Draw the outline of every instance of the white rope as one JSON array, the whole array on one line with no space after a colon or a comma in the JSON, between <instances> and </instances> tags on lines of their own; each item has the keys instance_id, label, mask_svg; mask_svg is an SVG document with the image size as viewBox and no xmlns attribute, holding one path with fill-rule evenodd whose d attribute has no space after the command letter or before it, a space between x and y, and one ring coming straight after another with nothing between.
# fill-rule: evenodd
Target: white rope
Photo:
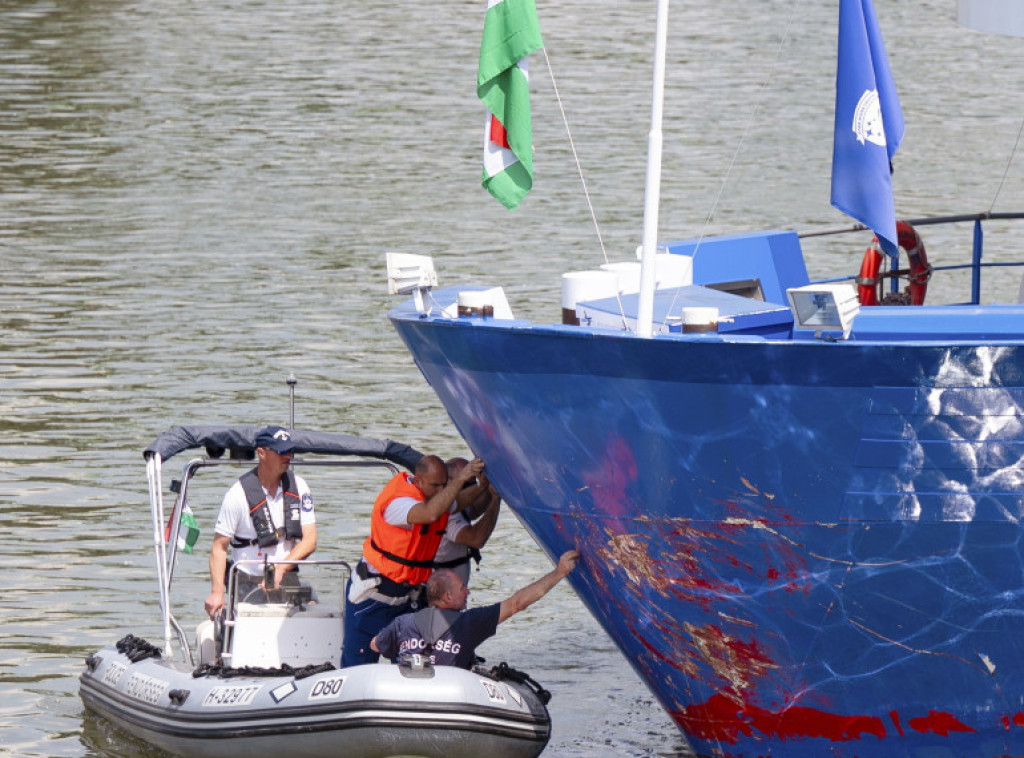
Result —
<instances>
[{"instance_id":1,"label":"white rope","mask_svg":"<svg viewBox=\"0 0 1024 758\"><path fill-rule=\"evenodd\" d=\"M773 63L760 89L739 142L731 158L726 171L698 238L697 244L694 250L694 255L706 235L728 182L731 177L740 153L743 148L754 125L767 89L775 77L783 51L789 41L798 3L792 3L791 12L784 32L779 41ZM599 225L583 172L551 63L546 48L542 48L556 100L564 125L585 197L605 263L609 262L608 256ZM617 297L623 328L627 327L621 299L617 293ZM671 312L671 305L665 315Z\"/></svg>"},{"instance_id":2,"label":"white rope","mask_svg":"<svg viewBox=\"0 0 1024 758\"><path fill-rule=\"evenodd\" d=\"M989 213L993 212L999 195L1005 183L1019 145L1021 140L1022 133L1024 133L1024 118L1022 120L1014 146L1009 157L1001 180L998 186L989 209Z\"/></svg>"},{"instance_id":3,"label":"white rope","mask_svg":"<svg viewBox=\"0 0 1024 758\"><path fill-rule=\"evenodd\" d=\"M794 2L791 6L791 12L783 34L780 38L771 67L759 90L740 139L729 163L719 188L694 247L693 254L695 256L709 228L720 200L731 176L739 155L751 131L767 90L769 86L774 79L781 59L783 50L788 43L795 17L798 3ZM678 296L678 292L665 312L666 318L671 313Z\"/></svg>"},{"instance_id":4,"label":"white rope","mask_svg":"<svg viewBox=\"0 0 1024 758\"><path fill-rule=\"evenodd\" d=\"M546 48L542 48L556 99L565 127L572 153L593 223L600 247L606 263L609 262L599 225L582 169L565 110L559 93L552 66Z\"/></svg>"},{"instance_id":5,"label":"white rope","mask_svg":"<svg viewBox=\"0 0 1024 758\"><path fill-rule=\"evenodd\" d=\"M604 262L610 263L599 225L572 135L568 120L558 88L552 66L546 48L542 48L556 100L564 125L590 214L592 219ZM624 309L620 295L616 291L616 298L618 305L623 330L628 329Z\"/></svg>"}]
</instances>

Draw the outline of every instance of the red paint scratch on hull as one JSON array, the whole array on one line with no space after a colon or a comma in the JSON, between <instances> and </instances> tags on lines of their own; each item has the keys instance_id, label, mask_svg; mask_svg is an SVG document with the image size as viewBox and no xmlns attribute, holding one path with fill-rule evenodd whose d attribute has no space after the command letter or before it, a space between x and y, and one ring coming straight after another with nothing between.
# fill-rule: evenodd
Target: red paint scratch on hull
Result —
<instances>
[{"instance_id":1,"label":"red paint scratch on hull","mask_svg":"<svg viewBox=\"0 0 1024 758\"><path fill-rule=\"evenodd\" d=\"M907 724L916 731L923 733L930 732L944 736L948 736L950 732L975 732L976 730L964 724L947 712L929 711L927 716L909 719Z\"/></svg>"},{"instance_id":2,"label":"red paint scratch on hull","mask_svg":"<svg viewBox=\"0 0 1024 758\"><path fill-rule=\"evenodd\" d=\"M806 707L794 706L775 712L747 704L741 704L721 694L716 694L703 704L691 706L675 713L674 718L681 727L696 738L735 744L741 736L750 738L756 731L765 736L782 740L809 738L824 738L838 743L872 736L881 739L887 734L883 721L877 717L862 715L841 715Z\"/></svg>"},{"instance_id":3,"label":"red paint scratch on hull","mask_svg":"<svg viewBox=\"0 0 1024 758\"><path fill-rule=\"evenodd\" d=\"M677 724L695 739L735 744L742 738L766 738L784 741L813 738L841 742L864 739L872 736L879 739L896 736L888 734L883 719L874 716L837 714L810 707L793 706L777 711L771 711L739 700L719 692L703 703L690 706L672 713ZM927 715L908 719L907 724L917 732L948 736L951 732L976 733L975 729L963 723L949 713L930 710ZM889 716L899 736L905 737L899 713L891 709ZM1024 725L1024 713L1019 712L1012 717L1015 724ZM1009 729L1009 718L1003 717L1003 725Z\"/></svg>"},{"instance_id":4,"label":"red paint scratch on hull","mask_svg":"<svg viewBox=\"0 0 1024 758\"><path fill-rule=\"evenodd\" d=\"M897 731L900 736L904 736L904 732L901 724L899 715L896 710L891 710L889 714Z\"/></svg>"}]
</instances>

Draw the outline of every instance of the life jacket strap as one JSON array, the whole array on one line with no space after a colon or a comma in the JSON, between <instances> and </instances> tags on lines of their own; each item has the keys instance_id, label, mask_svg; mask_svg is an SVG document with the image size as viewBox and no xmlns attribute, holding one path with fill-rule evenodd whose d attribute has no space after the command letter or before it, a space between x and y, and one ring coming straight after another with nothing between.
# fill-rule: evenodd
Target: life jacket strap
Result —
<instances>
[{"instance_id":1,"label":"life jacket strap","mask_svg":"<svg viewBox=\"0 0 1024 758\"><path fill-rule=\"evenodd\" d=\"M468 563L472 558L478 566L482 558L481 552L476 548L469 547L466 555L458 558L447 561L435 561L433 565L435 569L441 568L450 569Z\"/></svg>"},{"instance_id":2,"label":"life jacket strap","mask_svg":"<svg viewBox=\"0 0 1024 758\"><path fill-rule=\"evenodd\" d=\"M408 559L390 552L384 550L379 546L375 542L371 537L370 543L372 548L386 558L392 561L408 567L417 568L433 568L435 564L433 560L420 560Z\"/></svg>"}]
</instances>

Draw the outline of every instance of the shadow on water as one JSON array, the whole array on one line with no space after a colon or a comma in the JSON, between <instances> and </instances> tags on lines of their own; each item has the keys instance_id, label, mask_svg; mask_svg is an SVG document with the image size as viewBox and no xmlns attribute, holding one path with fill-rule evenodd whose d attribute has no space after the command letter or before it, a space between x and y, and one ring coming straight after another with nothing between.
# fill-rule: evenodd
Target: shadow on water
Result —
<instances>
[{"instance_id":1,"label":"shadow on water","mask_svg":"<svg viewBox=\"0 0 1024 758\"><path fill-rule=\"evenodd\" d=\"M86 749L85 756L117 758L166 758L172 754L153 747L114 726L109 722L83 709L81 737L81 744Z\"/></svg>"}]
</instances>

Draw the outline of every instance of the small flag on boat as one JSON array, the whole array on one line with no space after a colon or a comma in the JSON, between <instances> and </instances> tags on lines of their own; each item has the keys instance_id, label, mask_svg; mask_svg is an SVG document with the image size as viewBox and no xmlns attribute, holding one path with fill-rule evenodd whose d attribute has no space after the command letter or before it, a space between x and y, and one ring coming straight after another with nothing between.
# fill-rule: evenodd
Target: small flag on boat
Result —
<instances>
[{"instance_id":1,"label":"small flag on boat","mask_svg":"<svg viewBox=\"0 0 1024 758\"><path fill-rule=\"evenodd\" d=\"M195 545L198 540L200 532L193 513L186 502L183 508L179 530L178 543L178 548L186 553L191 554Z\"/></svg>"},{"instance_id":2,"label":"small flag on boat","mask_svg":"<svg viewBox=\"0 0 1024 758\"><path fill-rule=\"evenodd\" d=\"M898 251L895 213L891 177L891 161L904 135L904 119L877 20L871 0L840 0L837 76L831 202L836 208L859 221L876 233L885 252L894 256Z\"/></svg>"},{"instance_id":3,"label":"small flag on boat","mask_svg":"<svg viewBox=\"0 0 1024 758\"><path fill-rule=\"evenodd\" d=\"M189 554L193 553L194 547L198 540L200 533L196 520L190 506L186 503L183 507L179 526L177 546L179 550ZM165 541L170 540L171 524L170 522L166 525L164 537Z\"/></svg>"},{"instance_id":4,"label":"small flag on boat","mask_svg":"<svg viewBox=\"0 0 1024 758\"><path fill-rule=\"evenodd\" d=\"M477 93L488 109L485 138L482 185L508 209L514 209L531 189L533 181L532 138L528 77L527 55L543 47L534 0L489 0L480 52Z\"/></svg>"}]
</instances>

